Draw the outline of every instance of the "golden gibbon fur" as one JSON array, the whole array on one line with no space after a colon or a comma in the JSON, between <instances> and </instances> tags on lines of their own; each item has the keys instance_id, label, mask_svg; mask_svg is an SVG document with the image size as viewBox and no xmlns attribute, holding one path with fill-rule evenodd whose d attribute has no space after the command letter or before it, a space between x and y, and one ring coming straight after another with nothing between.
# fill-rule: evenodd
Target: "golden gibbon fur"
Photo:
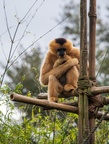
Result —
<instances>
[{"instance_id":1,"label":"golden gibbon fur","mask_svg":"<svg viewBox=\"0 0 109 144\"><path fill-rule=\"evenodd\" d=\"M50 42L49 47L49 49L47 53L43 64L40 71L40 83L45 86L48 86L48 100L53 102L57 102L58 100L58 95L64 91L70 91L75 89L76 87L77 89L77 83L79 75L79 68L80 52L78 48L73 47L73 45L71 41L67 39L61 38L57 38Z\"/></svg>"}]
</instances>

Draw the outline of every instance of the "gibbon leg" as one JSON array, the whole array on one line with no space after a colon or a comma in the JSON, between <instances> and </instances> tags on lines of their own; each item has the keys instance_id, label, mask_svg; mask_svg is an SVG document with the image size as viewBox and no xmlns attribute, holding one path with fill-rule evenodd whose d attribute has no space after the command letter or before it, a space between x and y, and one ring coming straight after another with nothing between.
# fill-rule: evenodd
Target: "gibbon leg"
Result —
<instances>
[{"instance_id":1,"label":"gibbon leg","mask_svg":"<svg viewBox=\"0 0 109 144\"><path fill-rule=\"evenodd\" d=\"M48 100L53 102L57 102L58 101L58 97L59 93L61 93L63 91L63 87L59 82L57 78L53 75L51 75L49 76L48 89Z\"/></svg>"},{"instance_id":2,"label":"gibbon leg","mask_svg":"<svg viewBox=\"0 0 109 144\"><path fill-rule=\"evenodd\" d=\"M67 72L66 77L66 85L64 86L64 90L66 91L75 90L73 89L77 88L77 83L79 75L79 74L78 70L76 66L74 66Z\"/></svg>"}]
</instances>

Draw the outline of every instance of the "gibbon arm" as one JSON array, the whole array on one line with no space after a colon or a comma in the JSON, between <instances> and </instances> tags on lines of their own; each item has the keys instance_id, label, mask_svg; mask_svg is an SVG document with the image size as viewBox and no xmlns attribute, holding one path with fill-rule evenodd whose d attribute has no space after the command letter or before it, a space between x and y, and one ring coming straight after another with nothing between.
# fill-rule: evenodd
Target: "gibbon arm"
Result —
<instances>
[{"instance_id":1,"label":"gibbon arm","mask_svg":"<svg viewBox=\"0 0 109 144\"><path fill-rule=\"evenodd\" d=\"M78 48L74 47L73 47L72 51L69 53L69 57L70 56L73 58L77 58L80 62L80 50Z\"/></svg>"},{"instance_id":2,"label":"gibbon arm","mask_svg":"<svg viewBox=\"0 0 109 144\"><path fill-rule=\"evenodd\" d=\"M53 65L50 64L50 62L46 62L46 60L44 64L42 67L40 78L40 82L44 85L48 85L48 80L50 75L53 75L57 78L59 78L65 73L73 66L77 65L78 64L78 60L75 58L71 59L70 59L61 65L57 66L59 67L53 68Z\"/></svg>"},{"instance_id":3,"label":"gibbon arm","mask_svg":"<svg viewBox=\"0 0 109 144\"><path fill-rule=\"evenodd\" d=\"M70 59L71 59L71 57L67 55L63 58L62 56L62 58L58 58L55 62L53 66L53 68L55 68L64 63Z\"/></svg>"}]
</instances>

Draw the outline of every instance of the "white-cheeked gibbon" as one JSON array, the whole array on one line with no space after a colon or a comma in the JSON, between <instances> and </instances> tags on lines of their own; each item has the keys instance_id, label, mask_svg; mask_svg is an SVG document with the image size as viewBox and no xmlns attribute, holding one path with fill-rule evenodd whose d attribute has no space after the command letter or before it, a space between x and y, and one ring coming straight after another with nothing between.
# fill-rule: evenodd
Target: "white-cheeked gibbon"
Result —
<instances>
[{"instance_id":1,"label":"white-cheeked gibbon","mask_svg":"<svg viewBox=\"0 0 109 144\"><path fill-rule=\"evenodd\" d=\"M61 38L57 38L50 42L49 47L49 49L47 53L43 64L40 71L40 77L39 79L41 84L45 86L48 86L48 100L53 102L57 102L58 100L58 95L64 91L70 91L75 89L76 87L77 89L77 83L79 75L79 68L80 52L78 48L73 47L73 45L71 41L67 39Z\"/></svg>"}]
</instances>

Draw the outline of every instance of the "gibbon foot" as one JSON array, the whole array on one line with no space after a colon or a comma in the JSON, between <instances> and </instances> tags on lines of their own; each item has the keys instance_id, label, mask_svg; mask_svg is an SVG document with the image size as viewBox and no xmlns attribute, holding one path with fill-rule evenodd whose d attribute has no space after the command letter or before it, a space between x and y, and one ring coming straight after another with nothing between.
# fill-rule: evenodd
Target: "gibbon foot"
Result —
<instances>
[{"instance_id":1,"label":"gibbon foot","mask_svg":"<svg viewBox=\"0 0 109 144\"><path fill-rule=\"evenodd\" d=\"M51 102L58 102L58 98L56 97L51 97L47 99Z\"/></svg>"},{"instance_id":2,"label":"gibbon foot","mask_svg":"<svg viewBox=\"0 0 109 144\"><path fill-rule=\"evenodd\" d=\"M67 91L67 92L75 89L71 84L67 84L64 86L64 90Z\"/></svg>"},{"instance_id":3,"label":"gibbon foot","mask_svg":"<svg viewBox=\"0 0 109 144\"><path fill-rule=\"evenodd\" d=\"M64 90L63 86L59 85L58 88L58 92L60 93Z\"/></svg>"}]
</instances>

